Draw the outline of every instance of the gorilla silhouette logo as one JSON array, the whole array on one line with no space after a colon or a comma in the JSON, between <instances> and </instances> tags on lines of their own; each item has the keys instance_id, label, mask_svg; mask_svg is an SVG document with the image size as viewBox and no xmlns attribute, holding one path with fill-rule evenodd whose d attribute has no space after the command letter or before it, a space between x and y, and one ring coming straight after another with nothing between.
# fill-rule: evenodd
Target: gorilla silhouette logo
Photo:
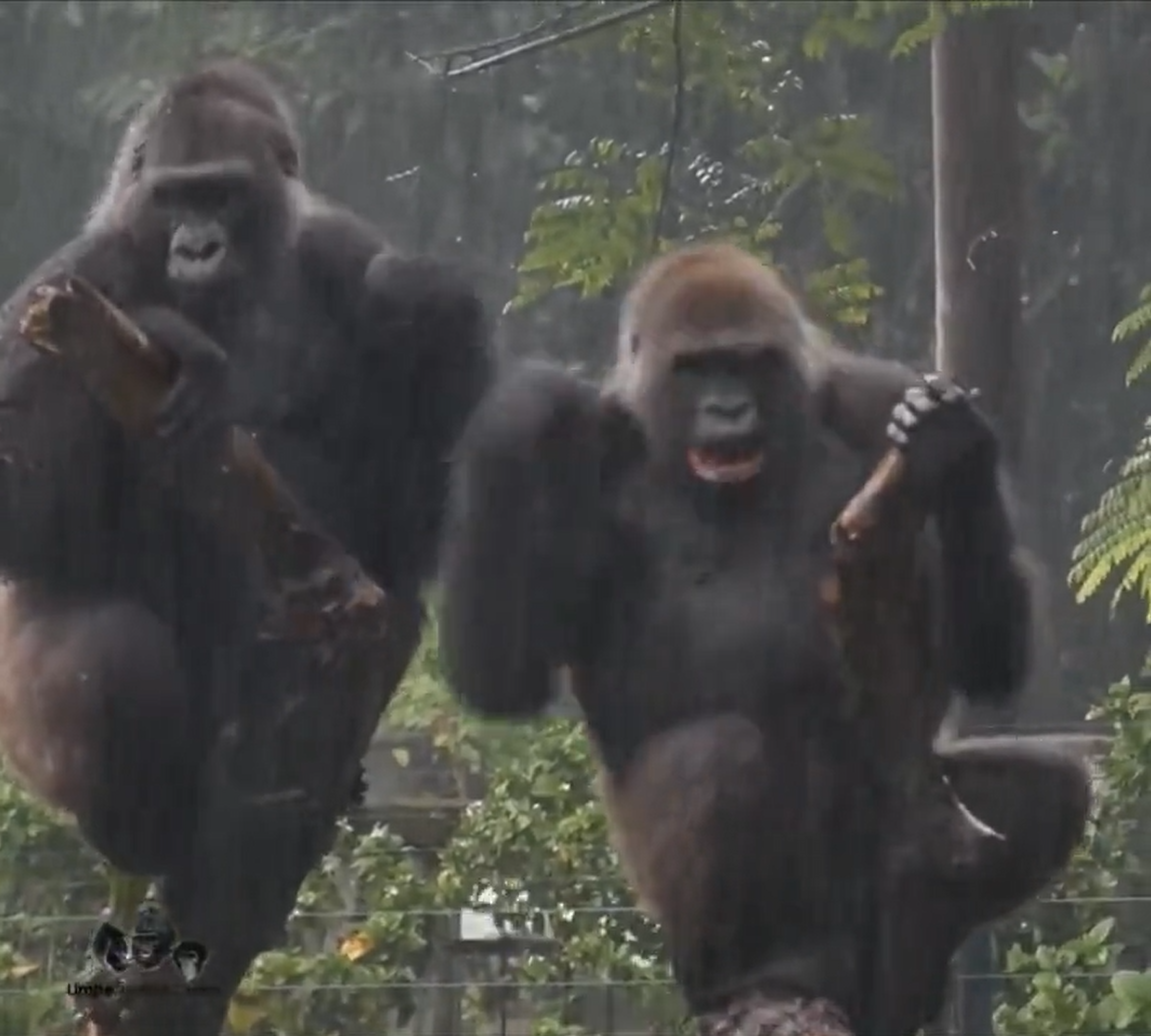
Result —
<instances>
[{"instance_id":1,"label":"gorilla silhouette logo","mask_svg":"<svg viewBox=\"0 0 1151 1036\"><path fill-rule=\"evenodd\" d=\"M129 937L111 922L103 922L94 933L90 947L90 956L113 972L122 973L132 965L143 971L153 971L170 959L187 983L195 980L202 971L208 956L206 947L195 941L177 941L176 932L159 906L153 902L146 902L139 908L135 929Z\"/></svg>"}]
</instances>

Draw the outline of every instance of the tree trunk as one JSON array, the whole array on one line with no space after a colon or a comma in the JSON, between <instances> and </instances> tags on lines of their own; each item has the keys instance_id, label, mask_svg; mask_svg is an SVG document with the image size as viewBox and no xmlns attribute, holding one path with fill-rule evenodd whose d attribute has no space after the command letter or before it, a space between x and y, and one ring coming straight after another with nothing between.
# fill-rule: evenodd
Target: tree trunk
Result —
<instances>
[{"instance_id":1,"label":"tree trunk","mask_svg":"<svg viewBox=\"0 0 1151 1036\"><path fill-rule=\"evenodd\" d=\"M1021 325L1021 259L1023 240L1023 175L1020 122L1017 110L1017 84L1020 52L1020 26L1016 11L1002 10L952 19L932 44L932 71L936 281L936 361L939 368L982 393L982 405L999 430L1006 460L1014 469L1020 464L1026 424Z\"/></svg>"},{"instance_id":2,"label":"tree trunk","mask_svg":"<svg viewBox=\"0 0 1151 1036\"><path fill-rule=\"evenodd\" d=\"M932 86L935 254L936 258L936 366L966 386L981 390L980 406L998 431L1005 462L1014 476L1021 470L1027 431L1027 395L1022 338L1021 267L1024 227L1024 187L1017 85L1022 47L1020 16L1013 10L1001 10L951 19L932 44ZM997 724L1010 719L1014 710L964 707L956 717L957 725ZM982 995L960 1013L972 1031L991 1031L991 997ZM988 933L975 933L956 958L961 962L986 956Z\"/></svg>"}]
</instances>

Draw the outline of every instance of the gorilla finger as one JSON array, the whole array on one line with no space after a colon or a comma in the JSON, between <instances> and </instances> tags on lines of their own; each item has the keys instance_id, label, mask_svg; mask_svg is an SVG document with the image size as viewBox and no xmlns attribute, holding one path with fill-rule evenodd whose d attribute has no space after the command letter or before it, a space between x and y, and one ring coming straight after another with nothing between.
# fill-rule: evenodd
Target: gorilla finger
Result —
<instances>
[{"instance_id":1,"label":"gorilla finger","mask_svg":"<svg viewBox=\"0 0 1151 1036\"><path fill-rule=\"evenodd\" d=\"M186 405L185 400L189 391L188 385L184 379L180 378L175 383L155 413L154 423L156 435L167 438L173 425L179 421L179 416Z\"/></svg>"},{"instance_id":2,"label":"gorilla finger","mask_svg":"<svg viewBox=\"0 0 1151 1036\"><path fill-rule=\"evenodd\" d=\"M888 438L898 447L903 448L907 446L910 440L905 431L895 423L891 422L887 427L886 433Z\"/></svg>"},{"instance_id":3,"label":"gorilla finger","mask_svg":"<svg viewBox=\"0 0 1151 1036\"><path fill-rule=\"evenodd\" d=\"M950 404L968 399L970 394L963 388L955 383L949 383L945 388L940 398L941 402L945 404Z\"/></svg>"},{"instance_id":4,"label":"gorilla finger","mask_svg":"<svg viewBox=\"0 0 1151 1036\"><path fill-rule=\"evenodd\" d=\"M903 403L909 406L920 415L925 415L938 407L939 399L935 397L925 388L921 386L912 386L904 395Z\"/></svg>"},{"instance_id":5,"label":"gorilla finger","mask_svg":"<svg viewBox=\"0 0 1151 1036\"><path fill-rule=\"evenodd\" d=\"M176 381L156 413L155 418L156 433L162 437L170 437L174 432L186 419L186 413L195 407L195 403L193 387L187 379L181 376Z\"/></svg>"},{"instance_id":6,"label":"gorilla finger","mask_svg":"<svg viewBox=\"0 0 1151 1036\"><path fill-rule=\"evenodd\" d=\"M910 407L906 402L900 402L893 410L890 419L893 425L906 431L910 431L919 425L923 416Z\"/></svg>"},{"instance_id":7,"label":"gorilla finger","mask_svg":"<svg viewBox=\"0 0 1151 1036\"><path fill-rule=\"evenodd\" d=\"M969 395L966 389L957 381L938 372L931 372L923 376L923 381L931 395L938 401L942 403L948 403L956 401Z\"/></svg>"},{"instance_id":8,"label":"gorilla finger","mask_svg":"<svg viewBox=\"0 0 1151 1036\"><path fill-rule=\"evenodd\" d=\"M191 440L197 436L198 427L207 425L203 394L195 389L194 385L187 383L178 383L159 413L156 427L157 433L161 438L168 439Z\"/></svg>"}]
</instances>

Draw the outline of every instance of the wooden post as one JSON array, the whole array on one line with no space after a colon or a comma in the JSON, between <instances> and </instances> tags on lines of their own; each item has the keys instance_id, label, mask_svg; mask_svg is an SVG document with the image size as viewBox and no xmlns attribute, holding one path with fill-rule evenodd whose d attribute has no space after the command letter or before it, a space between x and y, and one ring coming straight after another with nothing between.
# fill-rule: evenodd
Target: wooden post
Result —
<instances>
[{"instance_id":1,"label":"wooden post","mask_svg":"<svg viewBox=\"0 0 1151 1036\"><path fill-rule=\"evenodd\" d=\"M1024 183L1017 82L1022 51L1020 13L1010 9L952 18L931 45L936 289L936 366L967 386L979 386L985 411L999 434L1004 459L1010 471L1020 471L1027 431L1027 385L1024 375L1021 260L1024 230ZM963 1021L969 1032L991 1032L990 999L981 989L978 1006L972 1004ZM959 961L985 959L989 956L988 933L975 933L958 955ZM1006 718L994 709L971 710L974 721Z\"/></svg>"},{"instance_id":2,"label":"wooden post","mask_svg":"<svg viewBox=\"0 0 1151 1036\"><path fill-rule=\"evenodd\" d=\"M936 365L965 385L981 388L987 413L998 428L1008 466L1019 466L1026 424L1022 362L1021 261L1024 228L1023 171L1017 89L1021 37L1018 11L1004 9L952 18L931 45L936 283Z\"/></svg>"}]
</instances>

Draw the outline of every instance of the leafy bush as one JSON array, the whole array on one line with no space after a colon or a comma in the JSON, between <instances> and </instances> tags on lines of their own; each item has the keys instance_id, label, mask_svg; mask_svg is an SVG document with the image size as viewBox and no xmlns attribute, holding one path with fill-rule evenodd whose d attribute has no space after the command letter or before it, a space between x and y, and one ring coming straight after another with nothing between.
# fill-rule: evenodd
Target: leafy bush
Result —
<instances>
[{"instance_id":1,"label":"leafy bush","mask_svg":"<svg viewBox=\"0 0 1151 1036\"><path fill-rule=\"evenodd\" d=\"M995 1011L996 1030L1004 1036L1090 1036L1110 1032L1144 1033L1151 1029L1151 971L1121 968L1125 953L1124 936L1137 935L1147 924L1123 915L1121 901L1114 898L1120 888L1129 889L1142 878L1141 864L1129 850L1136 809L1151 791L1151 689L1125 680L1112 687L1103 702L1092 711L1089 718L1106 721L1113 736L1107 754L1098 761L1096 810L1086 839L1054 897L1072 911L1079 933L1054 945L1044 943L1042 930L1029 925L1024 942L1013 945L1006 955L1006 970L1012 978L1008 1000Z\"/></svg>"}]
</instances>

